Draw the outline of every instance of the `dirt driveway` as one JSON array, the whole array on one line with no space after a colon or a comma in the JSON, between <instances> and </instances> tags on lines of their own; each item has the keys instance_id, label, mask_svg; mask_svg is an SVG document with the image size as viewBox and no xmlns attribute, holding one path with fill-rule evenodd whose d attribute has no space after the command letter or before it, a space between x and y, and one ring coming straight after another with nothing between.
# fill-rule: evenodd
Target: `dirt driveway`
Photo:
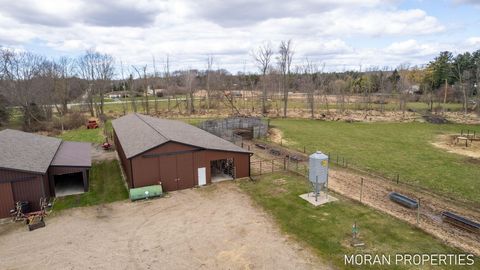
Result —
<instances>
[{"instance_id":1,"label":"dirt driveway","mask_svg":"<svg viewBox=\"0 0 480 270\"><path fill-rule=\"evenodd\" d=\"M248 197L233 183L224 182L200 189L178 191L172 193L166 198L133 203L122 202L101 206L68 210L48 218L46 227L29 233L25 227L18 224L0 225L0 269L314 269L325 268L311 251L281 233L268 215L257 208Z\"/></svg>"}]
</instances>

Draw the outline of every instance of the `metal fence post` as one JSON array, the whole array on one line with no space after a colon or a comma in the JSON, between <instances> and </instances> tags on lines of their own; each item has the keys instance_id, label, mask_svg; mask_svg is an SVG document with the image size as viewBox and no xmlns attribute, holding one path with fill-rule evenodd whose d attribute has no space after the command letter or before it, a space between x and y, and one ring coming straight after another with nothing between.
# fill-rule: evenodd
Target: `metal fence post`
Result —
<instances>
[{"instance_id":1,"label":"metal fence post","mask_svg":"<svg viewBox=\"0 0 480 270\"><path fill-rule=\"evenodd\" d=\"M272 174L274 171L274 160L272 158Z\"/></svg>"},{"instance_id":2,"label":"metal fence post","mask_svg":"<svg viewBox=\"0 0 480 270\"><path fill-rule=\"evenodd\" d=\"M262 173L262 161L260 161L260 176Z\"/></svg>"}]
</instances>

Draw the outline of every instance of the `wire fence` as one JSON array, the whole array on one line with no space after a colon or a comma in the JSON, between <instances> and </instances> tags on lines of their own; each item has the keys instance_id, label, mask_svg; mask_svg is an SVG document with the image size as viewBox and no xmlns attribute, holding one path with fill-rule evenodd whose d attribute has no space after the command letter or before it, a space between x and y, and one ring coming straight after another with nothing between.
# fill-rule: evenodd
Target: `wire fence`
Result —
<instances>
[{"instance_id":1,"label":"wire fence","mask_svg":"<svg viewBox=\"0 0 480 270\"><path fill-rule=\"evenodd\" d=\"M453 204L460 205L465 208L472 209L478 209L480 204L448 194L437 192L417 184L422 181L403 177L401 173L383 173L366 169L362 166L357 164L354 160L337 152L327 152L329 159L329 163L331 167L337 167L350 170L360 175L368 176L372 178L379 179L392 183L396 186L415 192L419 192L443 198ZM294 148L284 148L281 140L279 144L269 142L263 145L268 153L278 153L280 157L276 160L285 159L285 165L282 170L293 172L308 177L308 161L309 151L307 146L297 146ZM267 160L262 162L262 170L259 170L260 165L257 165L257 170L253 169L257 174L262 174L270 172L267 168L267 163L272 161ZM238 145L253 152L255 145L242 143Z\"/></svg>"},{"instance_id":2,"label":"wire fence","mask_svg":"<svg viewBox=\"0 0 480 270\"><path fill-rule=\"evenodd\" d=\"M288 158L284 157L284 158L256 160L250 162L250 172L251 176L258 176L263 174L276 172L287 171L293 172L306 177L308 176L308 166L304 163L298 161L294 161Z\"/></svg>"},{"instance_id":3,"label":"wire fence","mask_svg":"<svg viewBox=\"0 0 480 270\"><path fill-rule=\"evenodd\" d=\"M340 193L345 193L348 197L361 203L381 208L393 215L404 219L421 228L427 228L442 231L450 231L459 229L466 232L456 236L460 238L468 238L473 237L480 240L480 235L473 235L458 226L445 225L443 222L443 211L447 211L458 210L457 214L462 215L468 220L469 211L465 211L465 209L473 210L478 213L478 208L469 202L464 203L450 197L433 193L431 191L404 181L400 178L400 174L396 174L388 177L370 172L354 166L350 160L339 154L328 152L330 166L346 168L350 169L361 174L350 179L341 179L334 177L335 182L340 181L344 184L337 184L337 188L340 188ZM309 173L308 168L308 159L304 158L303 160L291 159L295 156L291 156L268 159L258 158L250 162L250 172L253 177L271 173L288 171L307 178ZM395 203L386 203L389 199L392 188L397 191L405 192L404 195L417 202L419 206L415 209L407 209ZM379 185L378 179L388 180L394 185ZM244 148L252 150L255 145L243 144ZM429 194L434 195L425 201L424 194ZM272 146L268 145L267 148L260 150L270 151ZM398 191L394 186L399 186ZM421 191L419 194L414 191ZM367 178L365 175L372 176Z\"/></svg>"}]
</instances>

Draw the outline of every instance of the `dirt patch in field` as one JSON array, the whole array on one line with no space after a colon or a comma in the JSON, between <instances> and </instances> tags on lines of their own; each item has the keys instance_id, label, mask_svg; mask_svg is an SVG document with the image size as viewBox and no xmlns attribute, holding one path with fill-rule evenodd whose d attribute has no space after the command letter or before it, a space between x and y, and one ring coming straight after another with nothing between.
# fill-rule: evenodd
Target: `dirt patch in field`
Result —
<instances>
[{"instance_id":1,"label":"dirt patch in field","mask_svg":"<svg viewBox=\"0 0 480 270\"><path fill-rule=\"evenodd\" d=\"M116 152L114 149L108 150L104 150L101 145L92 144L91 151L92 162L93 161L99 161L112 160L116 159Z\"/></svg>"},{"instance_id":2,"label":"dirt patch in field","mask_svg":"<svg viewBox=\"0 0 480 270\"><path fill-rule=\"evenodd\" d=\"M430 143L436 147L448 151L446 152L462 155L476 159L480 159L480 141L467 142L470 144L466 147L464 142L460 141L459 143L456 143L456 135L440 135L436 137L435 142Z\"/></svg>"},{"instance_id":3,"label":"dirt patch in field","mask_svg":"<svg viewBox=\"0 0 480 270\"><path fill-rule=\"evenodd\" d=\"M276 128L270 128L269 131L269 137L272 142L280 144L285 143L286 145L287 141L284 138L283 133L280 129Z\"/></svg>"},{"instance_id":4,"label":"dirt patch in field","mask_svg":"<svg viewBox=\"0 0 480 270\"><path fill-rule=\"evenodd\" d=\"M222 182L203 188L178 191L169 193L169 197L147 201L131 202L119 202L107 205L66 210L46 219L47 226L29 233L24 225L15 224L15 230L0 228L0 269L318 269L327 268L309 248L282 234L270 216L254 204L249 197L232 182Z\"/></svg>"}]
</instances>

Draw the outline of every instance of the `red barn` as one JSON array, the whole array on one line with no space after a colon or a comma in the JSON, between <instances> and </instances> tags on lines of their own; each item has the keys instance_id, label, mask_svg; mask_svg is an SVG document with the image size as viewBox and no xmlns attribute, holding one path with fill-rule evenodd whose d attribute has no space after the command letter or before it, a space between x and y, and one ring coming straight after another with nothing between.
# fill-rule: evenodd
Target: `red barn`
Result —
<instances>
[{"instance_id":1,"label":"red barn","mask_svg":"<svg viewBox=\"0 0 480 270\"><path fill-rule=\"evenodd\" d=\"M179 121L162 119L138 114L130 114L113 121L114 137L115 144L126 176L129 188L135 188L162 183L164 190L169 191L189 188L203 185L218 181L246 177L250 176L250 152L225 140L196 127Z\"/></svg>"}]
</instances>

